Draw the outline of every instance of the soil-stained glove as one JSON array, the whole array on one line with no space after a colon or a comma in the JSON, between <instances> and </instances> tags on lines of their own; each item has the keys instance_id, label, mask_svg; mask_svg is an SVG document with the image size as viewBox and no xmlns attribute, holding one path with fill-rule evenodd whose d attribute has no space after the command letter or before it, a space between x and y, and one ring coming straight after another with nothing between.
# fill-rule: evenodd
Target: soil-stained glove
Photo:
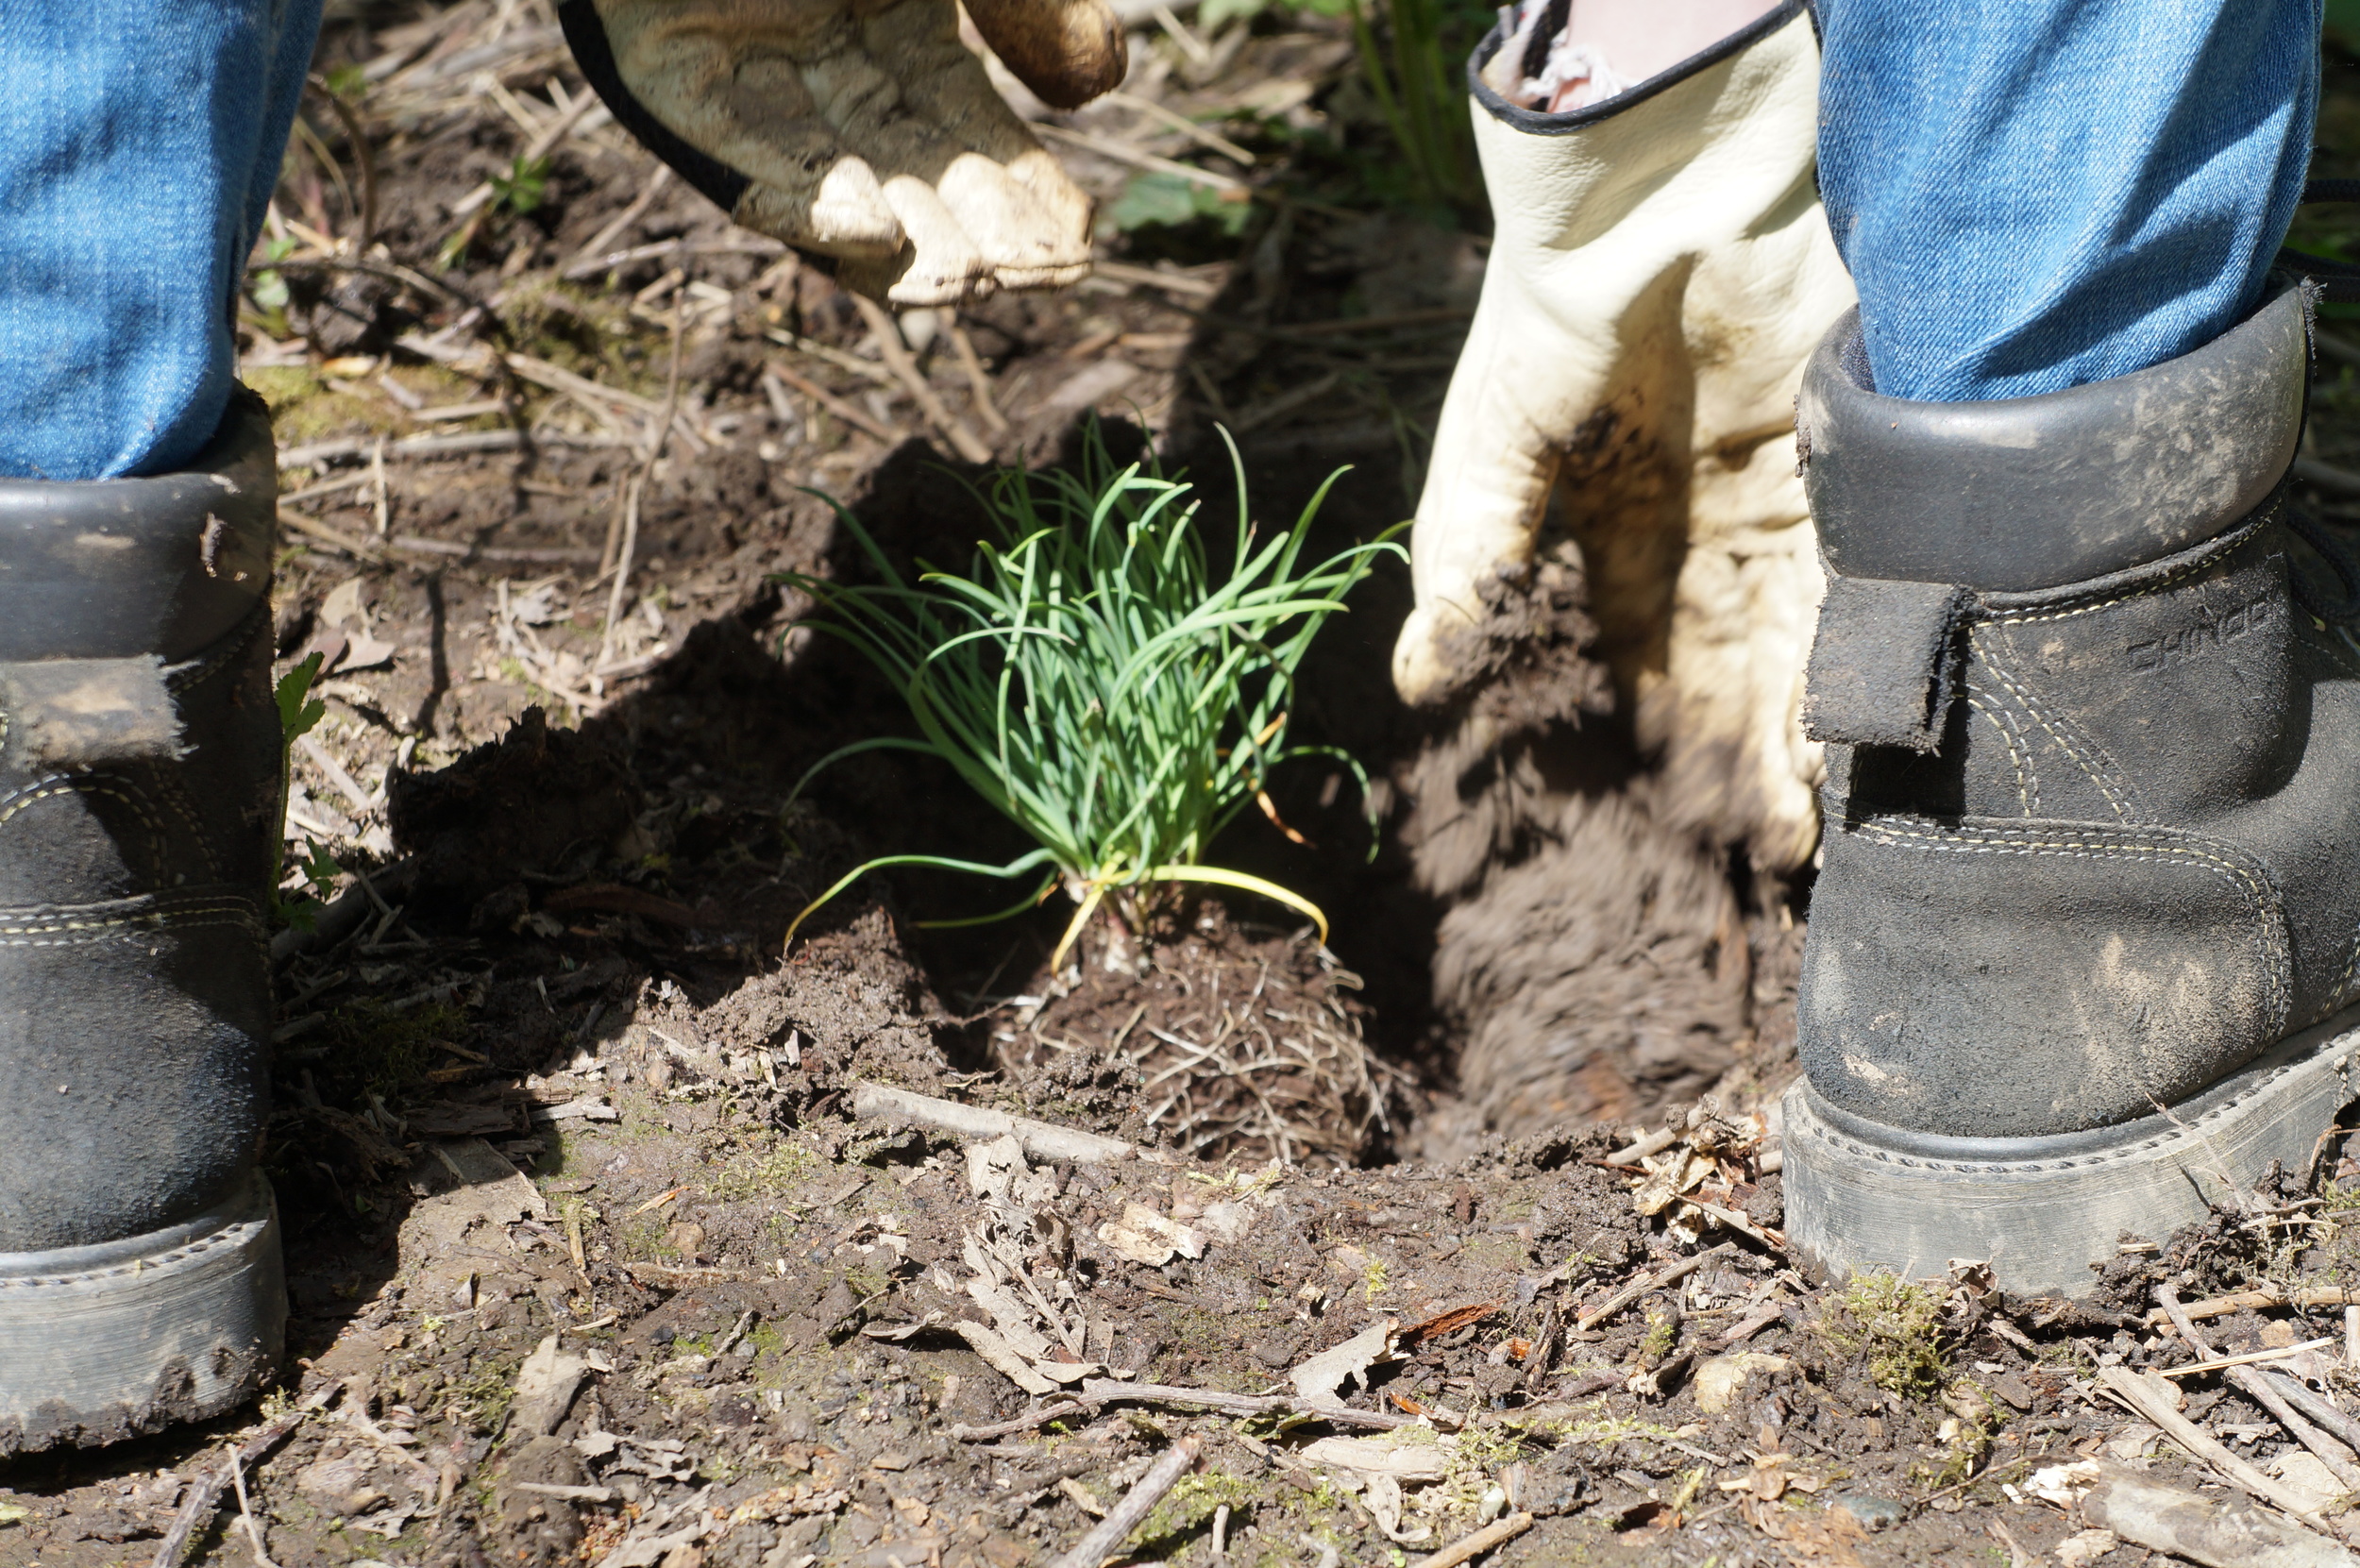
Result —
<instances>
[{"instance_id":1,"label":"soil-stained glove","mask_svg":"<svg viewBox=\"0 0 2360 1568\"><path fill-rule=\"evenodd\" d=\"M1075 281L1088 270L1089 203L992 87L979 59L960 42L955 0L563 0L559 18L584 75L621 125L742 225L838 262L837 280L860 293L905 306L954 303L1001 290L1048 287ZM977 0L969 12L996 53L1047 103L1070 108L1118 84L1127 68L1121 30L1104 0Z\"/></svg>"},{"instance_id":2,"label":"soil-stained glove","mask_svg":"<svg viewBox=\"0 0 2360 1568\"><path fill-rule=\"evenodd\" d=\"M1818 753L1799 731L1801 674L1822 584L1791 443L1794 393L1806 357L1854 296L1813 191L1817 46L1801 5L1792 0L1682 64L1591 108L1551 115L1522 110L1478 83L1473 118L1497 228L1479 306L1443 408L1411 542L1416 604L1394 651L1395 684L1410 702L1439 701L1465 683L1512 612L1555 487L1564 525L1581 548L1600 645L1644 747L1661 756L1672 809L1728 841L1750 841L1756 863L1784 869L1809 855L1815 841ZM1477 62L1499 50L1496 31Z\"/></svg>"}]
</instances>

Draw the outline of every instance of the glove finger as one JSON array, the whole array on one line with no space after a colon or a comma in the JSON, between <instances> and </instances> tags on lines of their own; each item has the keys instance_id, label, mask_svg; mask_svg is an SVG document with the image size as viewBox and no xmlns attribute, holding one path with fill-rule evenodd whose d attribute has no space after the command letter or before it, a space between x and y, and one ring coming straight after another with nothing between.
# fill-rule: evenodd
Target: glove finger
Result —
<instances>
[{"instance_id":1,"label":"glove finger","mask_svg":"<svg viewBox=\"0 0 2360 1568\"><path fill-rule=\"evenodd\" d=\"M1059 225L1008 172L979 154L960 153L936 183L944 206L956 218L1004 288L1044 287L1078 267L1087 270L1088 255L1087 234Z\"/></svg>"},{"instance_id":2,"label":"glove finger","mask_svg":"<svg viewBox=\"0 0 2360 1568\"><path fill-rule=\"evenodd\" d=\"M825 254L848 258L882 259L896 255L906 239L874 166L822 119L793 61L777 54L765 54L744 61L720 95L726 107L722 131L744 170L756 180L733 214L740 223Z\"/></svg>"},{"instance_id":3,"label":"glove finger","mask_svg":"<svg viewBox=\"0 0 2360 1568\"><path fill-rule=\"evenodd\" d=\"M1127 72L1127 49L1121 24L1104 0L967 0L968 11L985 40L1013 73L1044 102L1057 109L1075 109L1119 85Z\"/></svg>"},{"instance_id":4,"label":"glove finger","mask_svg":"<svg viewBox=\"0 0 2360 1568\"><path fill-rule=\"evenodd\" d=\"M910 242L902 253L891 261L848 261L837 273L838 284L901 307L935 306L970 301L995 291L992 268L956 216L947 207L934 186L911 174L895 174L884 180L884 192Z\"/></svg>"},{"instance_id":5,"label":"glove finger","mask_svg":"<svg viewBox=\"0 0 2360 1568\"><path fill-rule=\"evenodd\" d=\"M862 32L870 59L897 61L904 101L952 142L999 167L998 179L963 172L975 160L953 160L936 179L946 198L993 262L1003 288L1037 288L1076 280L1086 273L1089 256L1091 204L992 86L979 60L959 39L952 8L926 0L900 0L865 20Z\"/></svg>"},{"instance_id":6,"label":"glove finger","mask_svg":"<svg viewBox=\"0 0 2360 1568\"><path fill-rule=\"evenodd\" d=\"M887 197L914 245L914 257L890 286L895 303L932 303L973 294L977 277L1025 288L1072 279L1087 259L1087 198L1066 199L1029 163L1021 180L1002 168L992 153L1003 149L1043 160L1047 156L1002 104L997 108L1006 124L994 128L990 115L971 115L966 126L988 145L972 150L913 100L925 91L918 85L956 66L981 93L999 102L979 64L940 23L949 8L904 3L901 23L865 34L863 49L806 64L803 76L844 142L866 156L884 177ZM959 55L940 71L921 69L936 54L932 40L945 36ZM891 61L911 90L880 71L879 61ZM1053 201L1044 205L1035 190L1046 189ZM902 183L928 188L922 197ZM902 46L916 34L917 48Z\"/></svg>"},{"instance_id":7,"label":"glove finger","mask_svg":"<svg viewBox=\"0 0 2360 1568\"><path fill-rule=\"evenodd\" d=\"M1557 433L1576 428L1590 357L1513 291L1498 289L1488 278L1486 291L1444 399L1409 542L1415 604L1396 641L1392 670L1397 692L1413 705L1447 697L1470 676L1471 637L1484 617L1483 591L1503 568L1513 571L1528 561L1559 464Z\"/></svg>"},{"instance_id":8,"label":"glove finger","mask_svg":"<svg viewBox=\"0 0 2360 1568\"><path fill-rule=\"evenodd\" d=\"M1007 176L1025 190L1059 233L1068 237L1074 260L1086 262L1090 255L1092 199L1069 177L1052 154L1037 145L1017 158L1003 162Z\"/></svg>"}]
</instances>

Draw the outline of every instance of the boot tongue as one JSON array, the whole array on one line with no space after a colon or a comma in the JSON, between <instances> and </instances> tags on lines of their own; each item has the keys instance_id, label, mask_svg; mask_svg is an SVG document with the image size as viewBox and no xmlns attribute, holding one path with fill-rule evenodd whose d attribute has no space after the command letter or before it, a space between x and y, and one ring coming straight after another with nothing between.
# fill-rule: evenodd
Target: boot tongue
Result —
<instances>
[{"instance_id":1,"label":"boot tongue","mask_svg":"<svg viewBox=\"0 0 2360 1568\"><path fill-rule=\"evenodd\" d=\"M2261 503L2289 469L2301 431L2309 367L2307 304L2302 287L2287 286L2236 328L2198 350L2139 373L2041 396L1957 404L1883 397L1870 387L1858 312L1847 312L1810 360L1797 400L1798 448L1823 557L1835 575L2017 592L2057 587L2141 565L2220 534Z\"/></svg>"}]
</instances>

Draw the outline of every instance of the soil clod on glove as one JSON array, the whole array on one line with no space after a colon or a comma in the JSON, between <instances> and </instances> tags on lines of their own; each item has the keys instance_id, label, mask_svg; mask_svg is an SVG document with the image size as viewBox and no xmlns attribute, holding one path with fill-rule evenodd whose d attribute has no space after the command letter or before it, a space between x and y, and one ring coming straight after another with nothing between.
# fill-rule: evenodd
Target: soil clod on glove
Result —
<instances>
[{"instance_id":1,"label":"soil clod on glove","mask_svg":"<svg viewBox=\"0 0 2360 1568\"><path fill-rule=\"evenodd\" d=\"M1052 287L1078 280L1089 267L1089 202L992 88L980 59L961 42L953 0L565 0L560 18L584 75L625 127L742 225L837 262L837 280L856 292L905 307L953 304L1003 290ZM993 0L971 10L979 30L1019 77L1049 103L1070 108L1116 85L1127 67L1121 28L1102 0Z\"/></svg>"}]
</instances>

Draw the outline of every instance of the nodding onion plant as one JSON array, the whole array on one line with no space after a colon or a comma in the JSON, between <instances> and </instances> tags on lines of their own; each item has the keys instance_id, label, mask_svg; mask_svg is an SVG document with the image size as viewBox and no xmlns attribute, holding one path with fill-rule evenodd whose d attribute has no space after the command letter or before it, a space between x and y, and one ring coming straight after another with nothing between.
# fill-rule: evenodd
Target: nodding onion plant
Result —
<instances>
[{"instance_id":1,"label":"nodding onion plant","mask_svg":"<svg viewBox=\"0 0 2360 1568\"><path fill-rule=\"evenodd\" d=\"M1265 779L1280 763L1315 754L1340 760L1367 788L1364 770L1337 748L1286 744L1296 668L1315 633L1382 553L1403 554L1388 534L1304 569L1300 560L1315 514L1341 471L1323 484L1290 530L1262 541L1249 523L1241 464L1236 546L1217 570L1195 526L1200 503L1191 485L1165 479L1152 464L1117 468L1092 430L1081 474L999 472L984 498L1001 538L980 542L969 576L931 569L908 584L849 512L836 512L884 582L853 586L790 573L780 578L816 600L814 626L848 640L893 682L907 702L921 738L878 737L844 747L819 760L797 787L837 760L870 750L911 750L941 758L1040 847L1001 867L918 853L881 856L851 870L799 914L788 934L861 875L885 867L927 867L1010 880L1041 871L1041 884L1016 906L950 926L1012 918L1063 888L1078 906L1052 959L1055 969L1107 896L1130 906L1166 884L1204 883L1251 891L1309 916L1325 940L1327 919L1308 900L1261 878L1200 863L1212 839L1249 803L1272 813Z\"/></svg>"}]
</instances>

